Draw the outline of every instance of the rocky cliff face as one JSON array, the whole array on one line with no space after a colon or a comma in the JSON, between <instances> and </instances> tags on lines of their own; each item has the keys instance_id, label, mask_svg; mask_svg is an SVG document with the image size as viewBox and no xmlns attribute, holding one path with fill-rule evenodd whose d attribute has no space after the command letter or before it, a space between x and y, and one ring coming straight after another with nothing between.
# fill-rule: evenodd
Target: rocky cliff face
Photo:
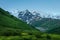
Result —
<instances>
[{"instance_id":1,"label":"rocky cliff face","mask_svg":"<svg viewBox=\"0 0 60 40\"><path fill-rule=\"evenodd\" d=\"M24 11L19 12L18 17L22 20L28 23L28 24L32 24L30 23L33 22L35 19L36 21L40 19L42 17L38 16L41 15L35 12L34 11L33 13L29 12L29 10L26 10ZM35 13L35 16L34 14Z\"/></svg>"}]
</instances>

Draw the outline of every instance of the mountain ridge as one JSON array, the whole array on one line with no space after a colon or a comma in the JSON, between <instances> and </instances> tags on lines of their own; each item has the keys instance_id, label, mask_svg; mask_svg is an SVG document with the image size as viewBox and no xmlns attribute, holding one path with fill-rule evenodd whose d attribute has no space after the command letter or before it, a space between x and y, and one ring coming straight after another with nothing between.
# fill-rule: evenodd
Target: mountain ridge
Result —
<instances>
[{"instance_id":1,"label":"mountain ridge","mask_svg":"<svg viewBox=\"0 0 60 40\"><path fill-rule=\"evenodd\" d=\"M35 13L35 15L32 14L31 12L28 11L29 12L28 15L25 15L25 14L27 14L26 12L28 12L26 11L26 12L24 12L24 16L23 13L20 13L18 14L18 18L21 18L22 20L28 20L29 23L28 24L29 24L36 27L35 28L39 29L40 31L42 30L40 30L41 28L45 29L44 31L46 30L46 31L51 30L60 27L59 23L60 24L59 22L60 22L60 19L55 19L50 17L50 15L48 16L48 18L46 18L44 17L44 18L40 16L40 14L36 12L34 12ZM27 17L29 17L30 16L31 17L31 20L29 20L27 19ZM19 15L19 14L22 14L22 15ZM29 15L30 13L31 15ZM21 17L23 17L22 19ZM23 12L23 11L22 11ZM22 15L23 15L23 16ZM32 15L33 15L33 16ZM26 17L25 17L26 16ZM25 17L25 18L24 18ZM24 18L24 19L23 18ZM26 19L25 18L26 18ZM30 18L29 19L30 19ZM25 22L26 22L26 21Z\"/></svg>"}]
</instances>

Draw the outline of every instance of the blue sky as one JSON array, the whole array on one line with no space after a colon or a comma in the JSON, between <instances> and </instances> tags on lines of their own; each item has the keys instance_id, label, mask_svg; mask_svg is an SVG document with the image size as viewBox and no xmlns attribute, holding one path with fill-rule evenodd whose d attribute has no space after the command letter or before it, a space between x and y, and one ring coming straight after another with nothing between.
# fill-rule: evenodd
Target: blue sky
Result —
<instances>
[{"instance_id":1,"label":"blue sky","mask_svg":"<svg viewBox=\"0 0 60 40\"><path fill-rule=\"evenodd\" d=\"M19 10L23 10L27 9L32 11L33 10L40 12L40 11L54 15L60 15L60 0L0 0L0 7L6 10L10 11L18 9Z\"/></svg>"}]
</instances>

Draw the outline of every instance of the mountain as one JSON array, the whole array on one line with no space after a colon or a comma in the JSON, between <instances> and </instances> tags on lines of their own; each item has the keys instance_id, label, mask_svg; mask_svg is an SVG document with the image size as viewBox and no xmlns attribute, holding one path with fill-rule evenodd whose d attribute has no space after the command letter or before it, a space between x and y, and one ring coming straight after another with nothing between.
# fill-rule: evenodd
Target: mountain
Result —
<instances>
[{"instance_id":1,"label":"mountain","mask_svg":"<svg viewBox=\"0 0 60 40\"><path fill-rule=\"evenodd\" d=\"M59 23L60 25L60 20L59 18L58 20L59 16L56 16L56 19L52 17L52 19L49 14L48 17L41 17L41 15L35 11L33 13L28 11L27 9L24 13L24 11L19 12L18 17L24 21L24 19L26 23L27 21L25 20L28 20L29 24L33 26L37 29L38 29L43 32L45 32L49 30L52 30L56 28L59 28L60 27ZM21 14L23 15L20 15ZM58 29L58 31L59 31L59 30Z\"/></svg>"},{"instance_id":2,"label":"mountain","mask_svg":"<svg viewBox=\"0 0 60 40\"><path fill-rule=\"evenodd\" d=\"M9 34L12 35L14 34L17 35L19 34L20 36L20 32L31 32L31 34L34 30L35 32L39 31L32 26L20 20L12 15L7 11L6 11L1 8L0 9L0 35L6 35L4 34L9 35Z\"/></svg>"},{"instance_id":3,"label":"mountain","mask_svg":"<svg viewBox=\"0 0 60 40\"><path fill-rule=\"evenodd\" d=\"M30 12L27 10L26 9L23 13L22 11L20 12L19 13L18 17L22 19L20 20L26 21L24 22L30 21L30 18L31 20L34 15Z\"/></svg>"},{"instance_id":4,"label":"mountain","mask_svg":"<svg viewBox=\"0 0 60 40\"><path fill-rule=\"evenodd\" d=\"M26 11L18 11L19 15L18 13L18 18L25 22L28 22L26 23L31 24L31 21L38 20L40 20L41 17L39 16L40 14L36 12L31 13L29 10L24 10Z\"/></svg>"}]
</instances>

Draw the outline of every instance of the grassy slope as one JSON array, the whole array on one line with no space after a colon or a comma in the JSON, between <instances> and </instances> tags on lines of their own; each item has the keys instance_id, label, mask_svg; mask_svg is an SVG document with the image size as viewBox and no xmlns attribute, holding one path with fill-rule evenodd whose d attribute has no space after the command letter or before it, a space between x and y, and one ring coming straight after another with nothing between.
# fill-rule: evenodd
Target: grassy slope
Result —
<instances>
[{"instance_id":1,"label":"grassy slope","mask_svg":"<svg viewBox=\"0 0 60 40\"><path fill-rule=\"evenodd\" d=\"M60 34L60 27L56 28L46 31L49 33L56 34Z\"/></svg>"},{"instance_id":2,"label":"grassy slope","mask_svg":"<svg viewBox=\"0 0 60 40\"><path fill-rule=\"evenodd\" d=\"M45 22L41 25L39 26L47 28L47 26L49 30L47 32L49 33L60 34L60 20L58 19L49 19L49 20Z\"/></svg>"},{"instance_id":3,"label":"grassy slope","mask_svg":"<svg viewBox=\"0 0 60 40\"><path fill-rule=\"evenodd\" d=\"M37 30L33 27L29 25L24 22L23 22L15 17L9 14L9 12L5 11L4 10L0 8L0 33L2 30L3 32L8 30L13 31L15 31L13 32L17 31L21 32L20 31L24 32L23 31L29 32L36 31L37 33ZM4 29L5 30L3 30L3 29Z\"/></svg>"},{"instance_id":4,"label":"grassy slope","mask_svg":"<svg viewBox=\"0 0 60 40\"><path fill-rule=\"evenodd\" d=\"M57 30L60 29L60 20L59 19L43 18L40 21L36 21L32 23L33 25L38 27L48 28L49 30L48 32L57 33L57 34L60 33L59 31L60 31L60 30ZM56 30L54 31L54 30ZM55 31L57 31L55 32Z\"/></svg>"}]
</instances>

